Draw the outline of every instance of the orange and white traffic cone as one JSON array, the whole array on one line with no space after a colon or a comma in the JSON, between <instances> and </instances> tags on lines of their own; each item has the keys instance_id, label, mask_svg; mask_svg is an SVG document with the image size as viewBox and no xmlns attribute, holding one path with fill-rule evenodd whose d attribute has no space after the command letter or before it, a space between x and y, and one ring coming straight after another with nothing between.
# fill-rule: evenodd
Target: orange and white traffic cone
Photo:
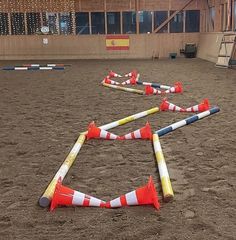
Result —
<instances>
[{"instance_id":1,"label":"orange and white traffic cone","mask_svg":"<svg viewBox=\"0 0 236 240\"><path fill-rule=\"evenodd\" d=\"M135 77L136 78L138 74L136 70L133 70L132 72L125 74L125 77Z\"/></svg>"},{"instance_id":2,"label":"orange and white traffic cone","mask_svg":"<svg viewBox=\"0 0 236 240\"><path fill-rule=\"evenodd\" d=\"M180 82L176 82L174 86L175 87L172 87L169 89L164 92L166 93L182 93L183 91L182 83Z\"/></svg>"},{"instance_id":3,"label":"orange and white traffic cone","mask_svg":"<svg viewBox=\"0 0 236 240\"><path fill-rule=\"evenodd\" d=\"M152 133L151 128L149 123L147 122L145 126L142 128L134 131L123 136L121 136L117 139L122 140L139 139L147 139L152 140Z\"/></svg>"},{"instance_id":4,"label":"orange and white traffic cone","mask_svg":"<svg viewBox=\"0 0 236 240\"><path fill-rule=\"evenodd\" d=\"M122 76L116 73L111 70L112 71L110 71L108 76L111 78L112 77L122 77Z\"/></svg>"},{"instance_id":5,"label":"orange and white traffic cone","mask_svg":"<svg viewBox=\"0 0 236 240\"><path fill-rule=\"evenodd\" d=\"M101 129L96 126L94 122L91 122L88 127L88 133L86 134L86 138L87 140L96 138L97 139L101 139L99 138L110 140L114 140L119 138L118 136L105 130Z\"/></svg>"},{"instance_id":6,"label":"orange and white traffic cone","mask_svg":"<svg viewBox=\"0 0 236 240\"><path fill-rule=\"evenodd\" d=\"M136 77L134 76L131 77L131 78L121 83L123 85L130 85L128 84L132 85L136 85L137 81Z\"/></svg>"},{"instance_id":7,"label":"orange and white traffic cone","mask_svg":"<svg viewBox=\"0 0 236 240\"><path fill-rule=\"evenodd\" d=\"M154 205L155 208L159 210L160 206L157 192L153 181L152 176L150 176L149 181L145 186L140 187L137 189L133 191L128 193L108 202L105 204L106 208L116 208L124 206L144 205Z\"/></svg>"},{"instance_id":8,"label":"orange and white traffic cone","mask_svg":"<svg viewBox=\"0 0 236 240\"><path fill-rule=\"evenodd\" d=\"M192 107L187 108L186 111L187 112L201 112L209 110L210 106L208 99L204 99L201 103Z\"/></svg>"},{"instance_id":9,"label":"orange and white traffic cone","mask_svg":"<svg viewBox=\"0 0 236 240\"><path fill-rule=\"evenodd\" d=\"M168 110L172 111L185 112L186 110L176 105L169 102L168 102L166 98L164 98L160 106L160 110L162 111L166 111Z\"/></svg>"},{"instance_id":10,"label":"orange and white traffic cone","mask_svg":"<svg viewBox=\"0 0 236 240\"><path fill-rule=\"evenodd\" d=\"M116 81L109 79L108 75L102 82L103 83L105 83L115 85L120 85L120 83Z\"/></svg>"},{"instance_id":11,"label":"orange and white traffic cone","mask_svg":"<svg viewBox=\"0 0 236 240\"><path fill-rule=\"evenodd\" d=\"M145 94L148 95L159 95L164 93L162 91L152 87L150 85L146 85L145 88Z\"/></svg>"},{"instance_id":12,"label":"orange and white traffic cone","mask_svg":"<svg viewBox=\"0 0 236 240\"><path fill-rule=\"evenodd\" d=\"M75 206L94 207L106 207L105 202L97 198L87 195L83 193L69 188L62 185L61 178L57 182L53 197L51 202L50 211L53 211L58 205L67 206Z\"/></svg>"}]
</instances>

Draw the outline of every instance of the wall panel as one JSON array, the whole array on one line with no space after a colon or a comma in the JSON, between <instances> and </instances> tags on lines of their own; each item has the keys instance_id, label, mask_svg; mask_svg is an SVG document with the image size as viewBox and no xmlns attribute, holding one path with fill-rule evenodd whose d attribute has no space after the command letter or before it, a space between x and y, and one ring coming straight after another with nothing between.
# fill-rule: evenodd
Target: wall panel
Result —
<instances>
[{"instance_id":1,"label":"wall panel","mask_svg":"<svg viewBox=\"0 0 236 240\"><path fill-rule=\"evenodd\" d=\"M103 35L82 36L78 37L73 35L67 36L33 36L35 35L27 36L0 36L0 60L13 59L112 59L119 58L117 59L128 58L132 59L141 58L151 58L153 55L161 57L168 57L170 52L174 52L179 53L179 50L184 47L184 43L193 42L198 43L199 33L163 34L152 34L130 35L130 50L126 51L110 51L106 50L105 41L105 36ZM43 44L43 38L48 38L48 45Z\"/></svg>"}]
</instances>

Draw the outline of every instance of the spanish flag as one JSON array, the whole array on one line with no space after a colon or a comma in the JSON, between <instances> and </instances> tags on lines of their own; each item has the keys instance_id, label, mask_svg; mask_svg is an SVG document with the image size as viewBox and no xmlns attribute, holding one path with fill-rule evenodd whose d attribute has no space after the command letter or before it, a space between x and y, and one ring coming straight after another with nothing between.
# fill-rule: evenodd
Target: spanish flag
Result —
<instances>
[{"instance_id":1,"label":"spanish flag","mask_svg":"<svg viewBox=\"0 0 236 240\"><path fill-rule=\"evenodd\" d=\"M125 35L113 35L111 36L106 36L106 49L109 50L129 50L129 36Z\"/></svg>"}]
</instances>

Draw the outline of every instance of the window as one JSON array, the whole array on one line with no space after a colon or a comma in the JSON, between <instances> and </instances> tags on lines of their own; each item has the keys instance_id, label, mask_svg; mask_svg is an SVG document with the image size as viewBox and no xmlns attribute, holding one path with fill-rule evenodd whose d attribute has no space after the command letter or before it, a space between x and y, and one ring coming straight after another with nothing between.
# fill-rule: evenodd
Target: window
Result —
<instances>
[{"instance_id":1,"label":"window","mask_svg":"<svg viewBox=\"0 0 236 240\"><path fill-rule=\"evenodd\" d=\"M158 28L158 26L160 26L168 17L168 11L158 11L154 12L154 29ZM165 25L165 26L158 31L158 33L167 33L168 31L168 24Z\"/></svg>"},{"instance_id":2,"label":"window","mask_svg":"<svg viewBox=\"0 0 236 240\"><path fill-rule=\"evenodd\" d=\"M175 15L175 17L171 19L170 24L170 32L173 33L178 33L183 32L183 12L179 12L179 13ZM170 11L170 15L171 15L176 11Z\"/></svg>"},{"instance_id":3,"label":"window","mask_svg":"<svg viewBox=\"0 0 236 240\"><path fill-rule=\"evenodd\" d=\"M105 32L105 20L104 13L102 12L95 12L91 13L91 20L92 30L92 34L104 34Z\"/></svg>"},{"instance_id":4,"label":"window","mask_svg":"<svg viewBox=\"0 0 236 240\"><path fill-rule=\"evenodd\" d=\"M199 32L200 30L200 10L188 10L187 12L186 10L186 14L185 31L188 32Z\"/></svg>"},{"instance_id":5,"label":"window","mask_svg":"<svg viewBox=\"0 0 236 240\"><path fill-rule=\"evenodd\" d=\"M58 22L57 15L56 13L44 13L42 14L43 18L43 26L47 26L49 29L49 33L52 34L58 34L58 27L57 20Z\"/></svg>"},{"instance_id":6,"label":"window","mask_svg":"<svg viewBox=\"0 0 236 240\"><path fill-rule=\"evenodd\" d=\"M76 28L76 34L89 34L89 13L85 12L80 12L82 13L77 13L75 14Z\"/></svg>"},{"instance_id":7,"label":"window","mask_svg":"<svg viewBox=\"0 0 236 240\"><path fill-rule=\"evenodd\" d=\"M8 14L6 13L1 13L0 11L0 35L8 35L9 33L8 17Z\"/></svg>"},{"instance_id":8,"label":"window","mask_svg":"<svg viewBox=\"0 0 236 240\"><path fill-rule=\"evenodd\" d=\"M29 35L34 34L38 32L40 32L41 26L40 13L27 13L26 15L27 21L27 25L28 33Z\"/></svg>"},{"instance_id":9,"label":"window","mask_svg":"<svg viewBox=\"0 0 236 240\"><path fill-rule=\"evenodd\" d=\"M212 30L214 30L214 26L215 14L215 7L212 7L208 10L210 10L210 25L212 26Z\"/></svg>"},{"instance_id":10,"label":"window","mask_svg":"<svg viewBox=\"0 0 236 240\"><path fill-rule=\"evenodd\" d=\"M136 12L124 12L122 13L123 27L123 33L129 34L136 33Z\"/></svg>"},{"instance_id":11,"label":"window","mask_svg":"<svg viewBox=\"0 0 236 240\"><path fill-rule=\"evenodd\" d=\"M108 12L107 15L107 33L110 34L119 34L121 33L120 24L120 13L118 12Z\"/></svg>"},{"instance_id":12,"label":"window","mask_svg":"<svg viewBox=\"0 0 236 240\"><path fill-rule=\"evenodd\" d=\"M148 33L152 32L152 12L148 11L139 11L139 32L142 33Z\"/></svg>"},{"instance_id":13,"label":"window","mask_svg":"<svg viewBox=\"0 0 236 240\"><path fill-rule=\"evenodd\" d=\"M25 29L24 18L24 14L22 13L11 13L11 23L12 35L21 35L25 34Z\"/></svg>"},{"instance_id":14,"label":"window","mask_svg":"<svg viewBox=\"0 0 236 240\"><path fill-rule=\"evenodd\" d=\"M60 30L60 34L62 34L67 35L72 33L72 18L70 13L60 13L60 25L59 23Z\"/></svg>"}]
</instances>

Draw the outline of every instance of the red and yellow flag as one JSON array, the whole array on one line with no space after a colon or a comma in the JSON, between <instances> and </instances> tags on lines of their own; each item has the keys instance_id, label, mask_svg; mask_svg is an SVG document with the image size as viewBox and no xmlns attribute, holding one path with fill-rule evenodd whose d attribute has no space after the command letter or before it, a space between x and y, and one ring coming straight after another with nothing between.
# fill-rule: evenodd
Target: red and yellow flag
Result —
<instances>
[{"instance_id":1,"label":"red and yellow flag","mask_svg":"<svg viewBox=\"0 0 236 240\"><path fill-rule=\"evenodd\" d=\"M106 49L109 50L129 50L129 36L125 35L113 35L111 36L106 36Z\"/></svg>"}]
</instances>

